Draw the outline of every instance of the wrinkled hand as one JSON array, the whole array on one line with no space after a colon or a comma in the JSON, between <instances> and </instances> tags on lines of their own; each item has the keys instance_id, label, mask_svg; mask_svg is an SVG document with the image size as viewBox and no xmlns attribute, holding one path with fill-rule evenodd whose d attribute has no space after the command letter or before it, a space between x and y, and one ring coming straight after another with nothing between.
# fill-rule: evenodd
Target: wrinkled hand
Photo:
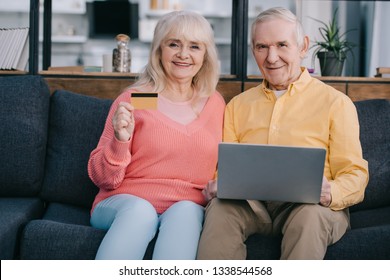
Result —
<instances>
[{"instance_id":1,"label":"wrinkled hand","mask_svg":"<svg viewBox=\"0 0 390 280\"><path fill-rule=\"evenodd\" d=\"M114 114L112 122L114 130L115 136L119 141L128 141L131 137L133 133L135 125L134 117L133 112L134 112L134 108L130 103L126 102L120 102L117 109Z\"/></svg>"},{"instance_id":2,"label":"wrinkled hand","mask_svg":"<svg viewBox=\"0 0 390 280\"><path fill-rule=\"evenodd\" d=\"M202 194L203 194L207 202L208 201L209 201L215 197L216 197L217 191L217 180L210 180L206 185L206 187L202 190Z\"/></svg>"},{"instance_id":3,"label":"wrinkled hand","mask_svg":"<svg viewBox=\"0 0 390 280\"><path fill-rule=\"evenodd\" d=\"M330 204L332 200L331 191L331 186L326 177L324 175L323 177L322 186L321 190L320 203L322 206L329 207Z\"/></svg>"}]
</instances>

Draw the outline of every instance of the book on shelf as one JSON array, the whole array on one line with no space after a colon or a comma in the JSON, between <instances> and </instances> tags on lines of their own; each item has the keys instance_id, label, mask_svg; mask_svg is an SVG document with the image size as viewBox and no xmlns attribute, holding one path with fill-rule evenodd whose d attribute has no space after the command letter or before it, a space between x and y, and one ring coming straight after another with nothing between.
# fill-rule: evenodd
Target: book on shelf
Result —
<instances>
[{"instance_id":1,"label":"book on shelf","mask_svg":"<svg viewBox=\"0 0 390 280\"><path fill-rule=\"evenodd\" d=\"M27 66L29 54L29 30L28 26L23 28L0 28L0 70L17 70L24 71Z\"/></svg>"}]
</instances>

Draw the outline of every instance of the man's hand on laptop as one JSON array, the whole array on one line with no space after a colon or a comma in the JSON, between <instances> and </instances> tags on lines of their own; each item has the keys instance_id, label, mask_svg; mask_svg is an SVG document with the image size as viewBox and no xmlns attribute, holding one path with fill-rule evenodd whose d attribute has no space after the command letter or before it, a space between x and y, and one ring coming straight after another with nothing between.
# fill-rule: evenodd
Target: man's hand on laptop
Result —
<instances>
[{"instance_id":1,"label":"man's hand on laptop","mask_svg":"<svg viewBox=\"0 0 390 280\"><path fill-rule=\"evenodd\" d=\"M324 175L323 177L322 186L320 200L320 204L325 207L329 207L329 204L330 206L332 200L331 193L331 186L326 177Z\"/></svg>"},{"instance_id":2,"label":"man's hand on laptop","mask_svg":"<svg viewBox=\"0 0 390 280\"><path fill-rule=\"evenodd\" d=\"M217 180L210 180L206 185L204 189L202 190L202 194L203 194L207 202L208 201L209 201L215 197L216 197L217 191Z\"/></svg>"}]
</instances>

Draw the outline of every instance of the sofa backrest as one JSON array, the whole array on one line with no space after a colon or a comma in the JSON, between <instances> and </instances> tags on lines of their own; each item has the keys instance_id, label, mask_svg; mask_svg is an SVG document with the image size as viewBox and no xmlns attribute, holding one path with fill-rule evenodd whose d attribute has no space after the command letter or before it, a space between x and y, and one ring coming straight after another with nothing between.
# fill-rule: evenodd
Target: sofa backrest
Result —
<instances>
[{"instance_id":1,"label":"sofa backrest","mask_svg":"<svg viewBox=\"0 0 390 280\"><path fill-rule=\"evenodd\" d=\"M12 76L0 77L0 156L1 160L0 169L0 197L31 196L37 195L40 191L43 179L46 149L50 93L48 87L43 78L39 76L22 75L20 76Z\"/></svg>"},{"instance_id":2,"label":"sofa backrest","mask_svg":"<svg viewBox=\"0 0 390 280\"><path fill-rule=\"evenodd\" d=\"M368 161L369 169L369 181L363 202L350 208L351 212L359 210L390 206L390 100L380 99L368 100L355 102L358 114L360 126L360 138L363 151L363 157Z\"/></svg>"},{"instance_id":3,"label":"sofa backrest","mask_svg":"<svg viewBox=\"0 0 390 280\"><path fill-rule=\"evenodd\" d=\"M63 90L59 90L54 92L50 99L50 114L46 164L44 180L41 196L45 201L64 203L90 208L98 189L88 177L87 166L90 153L97 145L104 127L105 122L112 100L96 98Z\"/></svg>"}]
</instances>

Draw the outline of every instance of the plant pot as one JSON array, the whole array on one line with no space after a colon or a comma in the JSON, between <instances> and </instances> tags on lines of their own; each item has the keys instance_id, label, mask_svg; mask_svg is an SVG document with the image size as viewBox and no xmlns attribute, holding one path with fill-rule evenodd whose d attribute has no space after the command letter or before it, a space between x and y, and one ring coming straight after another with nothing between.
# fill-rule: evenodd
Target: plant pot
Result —
<instances>
[{"instance_id":1,"label":"plant pot","mask_svg":"<svg viewBox=\"0 0 390 280\"><path fill-rule=\"evenodd\" d=\"M340 61L337 56L334 53L330 52L318 52L317 55L318 58L320 63L321 73L322 76L341 76L345 59L345 55L341 57Z\"/></svg>"}]
</instances>

